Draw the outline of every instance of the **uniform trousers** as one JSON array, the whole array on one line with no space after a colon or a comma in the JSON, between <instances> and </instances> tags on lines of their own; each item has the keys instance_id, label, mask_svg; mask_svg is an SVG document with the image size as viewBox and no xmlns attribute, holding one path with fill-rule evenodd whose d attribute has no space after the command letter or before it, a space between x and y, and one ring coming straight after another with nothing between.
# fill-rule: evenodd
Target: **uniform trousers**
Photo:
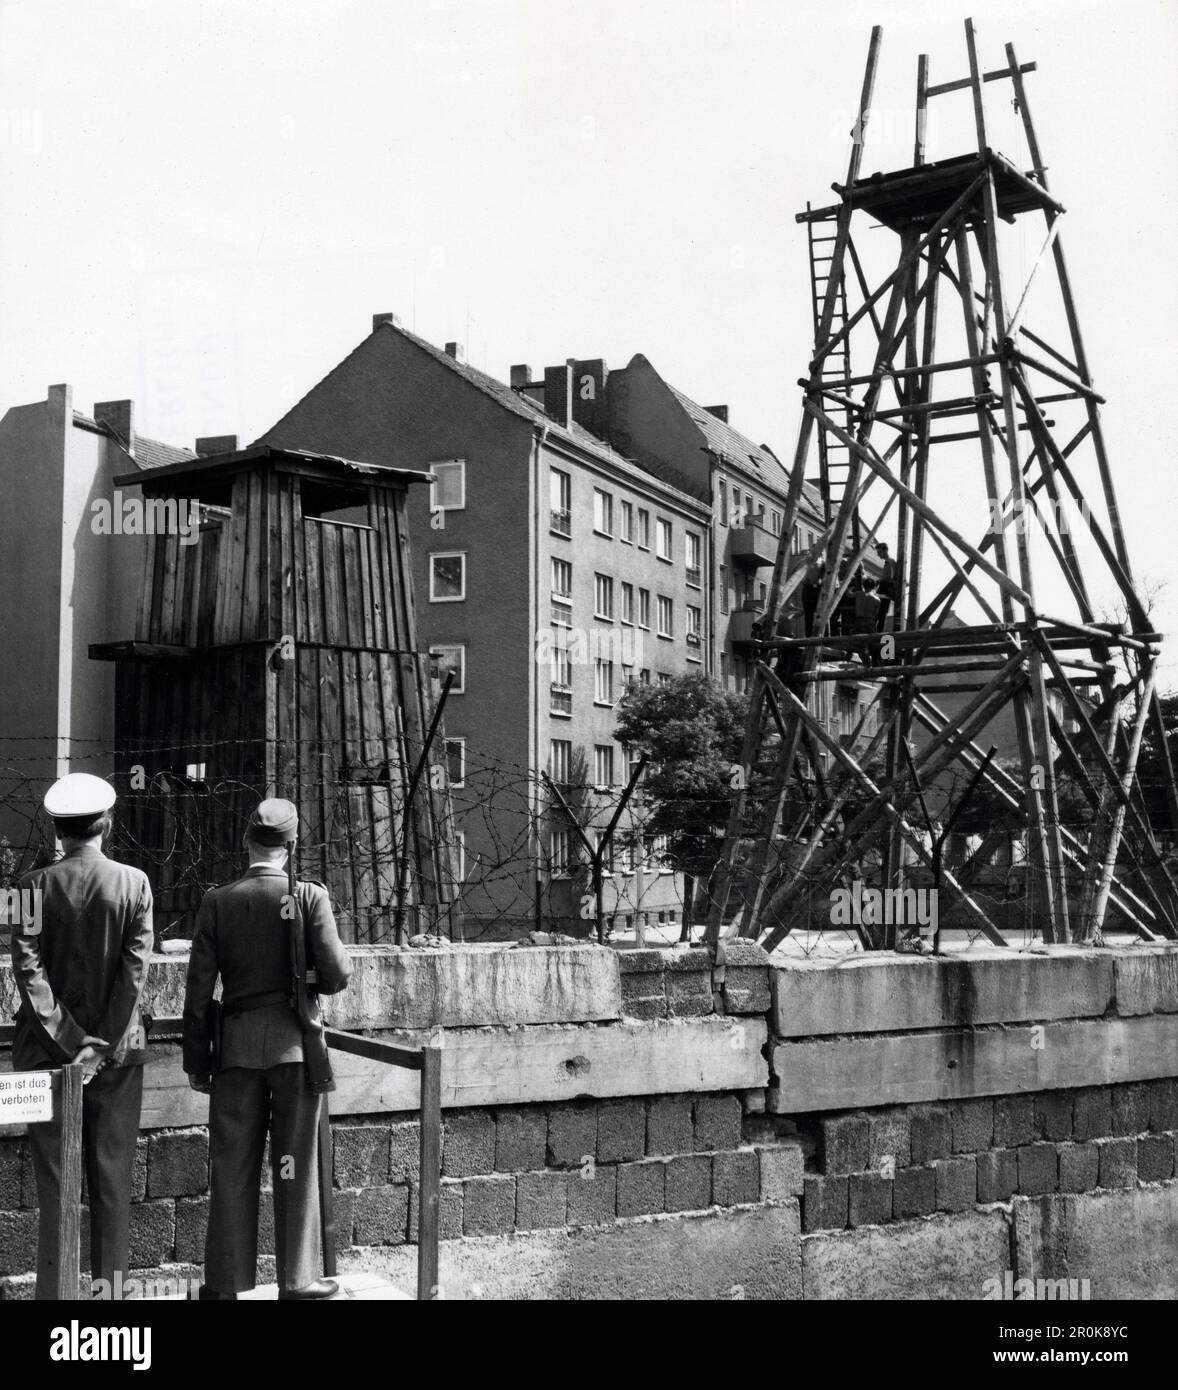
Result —
<instances>
[{"instance_id":1,"label":"uniform trousers","mask_svg":"<svg viewBox=\"0 0 1178 1390\"><path fill-rule=\"evenodd\" d=\"M276 1265L279 1289L299 1289L319 1279L318 1135L318 1097L309 1090L302 1061L261 1068L229 1067L213 1075L210 1108L210 1209L205 1248L205 1283L210 1289L227 1294L254 1289L256 1282L260 1180L266 1133L270 1129Z\"/></svg>"},{"instance_id":2,"label":"uniform trousers","mask_svg":"<svg viewBox=\"0 0 1178 1390\"><path fill-rule=\"evenodd\" d=\"M116 1270L129 1277L129 1227L133 1168L140 1120L143 1085L143 1066L104 1067L82 1088L82 1131L83 1157L90 1211L90 1266L93 1279L106 1279L113 1290ZM61 1108L56 1106L53 1120L28 1126L28 1139L40 1207L36 1289L37 1300L56 1300L59 1265L59 1219L63 1195L61 1191Z\"/></svg>"}]
</instances>

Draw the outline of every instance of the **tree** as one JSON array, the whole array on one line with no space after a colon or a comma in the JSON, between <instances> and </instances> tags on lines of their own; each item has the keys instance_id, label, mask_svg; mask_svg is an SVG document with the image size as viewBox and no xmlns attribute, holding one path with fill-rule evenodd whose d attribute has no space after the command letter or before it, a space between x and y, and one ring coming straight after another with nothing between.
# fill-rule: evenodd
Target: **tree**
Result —
<instances>
[{"instance_id":1,"label":"tree","mask_svg":"<svg viewBox=\"0 0 1178 1390\"><path fill-rule=\"evenodd\" d=\"M617 740L647 755L650 760L643 787L647 832L666 836L669 862L685 876L684 940L689 932L694 910L694 882L711 874L720 854L731 802L731 772L738 761L748 709L747 696L727 691L704 675L682 675L662 685L630 685L619 704L616 732Z\"/></svg>"}]
</instances>

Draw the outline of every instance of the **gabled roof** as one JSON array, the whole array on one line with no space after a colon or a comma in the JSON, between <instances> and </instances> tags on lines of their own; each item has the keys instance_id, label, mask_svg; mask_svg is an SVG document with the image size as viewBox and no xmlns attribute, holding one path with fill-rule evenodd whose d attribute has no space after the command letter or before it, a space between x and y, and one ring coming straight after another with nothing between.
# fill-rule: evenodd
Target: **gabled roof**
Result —
<instances>
[{"instance_id":1,"label":"gabled roof","mask_svg":"<svg viewBox=\"0 0 1178 1390\"><path fill-rule=\"evenodd\" d=\"M136 435L133 460L140 469L147 470L197 458L195 453L180 446L175 446L140 435ZM107 423L98 421L82 412L73 411L73 424L77 427L101 434L113 439L125 448L125 443Z\"/></svg>"}]
</instances>

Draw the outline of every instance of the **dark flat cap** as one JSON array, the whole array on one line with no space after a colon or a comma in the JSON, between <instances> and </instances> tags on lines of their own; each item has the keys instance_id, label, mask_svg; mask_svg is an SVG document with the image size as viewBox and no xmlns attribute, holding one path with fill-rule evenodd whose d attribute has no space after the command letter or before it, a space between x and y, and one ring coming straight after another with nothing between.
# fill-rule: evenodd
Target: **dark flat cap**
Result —
<instances>
[{"instance_id":1,"label":"dark flat cap","mask_svg":"<svg viewBox=\"0 0 1178 1390\"><path fill-rule=\"evenodd\" d=\"M273 798L262 801L250 816L248 822L248 833L261 844L282 845L296 838L298 830L298 812L294 804L287 799Z\"/></svg>"}]
</instances>

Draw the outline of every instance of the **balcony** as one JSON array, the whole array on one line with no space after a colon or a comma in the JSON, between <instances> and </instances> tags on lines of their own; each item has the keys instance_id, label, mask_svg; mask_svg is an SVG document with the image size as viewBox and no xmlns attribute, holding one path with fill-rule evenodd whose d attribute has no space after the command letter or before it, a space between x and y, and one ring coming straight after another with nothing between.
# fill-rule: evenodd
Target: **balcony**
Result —
<instances>
[{"instance_id":1,"label":"balcony","mask_svg":"<svg viewBox=\"0 0 1178 1390\"><path fill-rule=\"evenodd\" d=\"M686 569L686 581L689 587L700 588L702 584L702 571L700 567L696 566L688 566Z\"/></svg>"},{"instance_id":2,"label":"balcony","mask_svg":"<svg viewBox=\"0 0 1178 1390\"><path fill-rule=\"evenodd\" d=\"M571 512L566 510L550 510L550 529L553 533L567 538L571 536Z\"/></svg>"},{"instance_id":3,"label":"balcony","mask_svg":"<svg viewBox=\"0 0 1178 1390\"><path fill-rule=\"evenodd\" d=\"M765 527L752 519L746 519L744 526L732 528L730 556L733 562L753 567L774 564L778 547L778 539Z\"/></svg>"},{"instance_id":4,"label":"balcony","mask_svg":"<svg viewBox=\"0 0 1178 1390\"><path fill-rule=\"evenodd\" d=\"M729 626L729 637L734 645L753 645L758 639L753 634L753 624L763 619L764 605L762 601L754 599L747 601L731 615Z\"/></svg>"}]
</instances>

